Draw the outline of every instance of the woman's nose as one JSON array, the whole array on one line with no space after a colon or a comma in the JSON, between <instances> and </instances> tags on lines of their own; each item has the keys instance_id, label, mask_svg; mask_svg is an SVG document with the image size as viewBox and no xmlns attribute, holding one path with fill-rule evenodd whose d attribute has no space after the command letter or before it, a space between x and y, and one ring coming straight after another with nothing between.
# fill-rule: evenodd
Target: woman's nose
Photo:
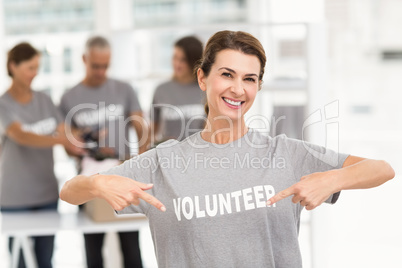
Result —
<instances>
[{"instance_id":1,"label":"woman's nose","mask_svg":"<svg viewBox=\"0 0 402 268\"><path fill-rule=\"evenodd\" d=\"M236 96L240 96L244 94L244 92L243 81L241 80L236 80L232 86L231 88L231 92L235 94Z\"/></svg>"}]
</instances>

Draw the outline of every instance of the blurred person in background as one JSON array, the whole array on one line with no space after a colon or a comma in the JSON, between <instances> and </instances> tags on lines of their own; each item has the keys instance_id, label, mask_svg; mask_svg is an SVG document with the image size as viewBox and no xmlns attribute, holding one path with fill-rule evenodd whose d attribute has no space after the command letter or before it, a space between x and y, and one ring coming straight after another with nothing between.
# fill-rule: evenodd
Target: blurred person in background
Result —
<instances>
[{"instance_id":1,"label":"blurred person in background","mask_svg":"<svg viewBox=\"0 0 402 268\"><path fill-rule=\"evenodd\" d=\"M128 141L130 127L134 127L139 141L139 153L145 152L148 142L148 128L143 119L142 111L135 91L129 84L116 80L107 77L107 71L110 64L111 48L109 41L102 36L94 36L87 41L83 58L86 70L85 78L78 84L66 92L61 98L60 109L66 120L66 124L79 131L87 146L87 155L79 158L80 174L92 173L96 173L113 166L130 157L130 149ZM120 243L123 254L125 268L142 267L142 263L139 244L139 232L119 232ZM102 250L104 238L104 233L96 233L94 234L84 234L87 264L89 268L103 268Z\"/></svg>"},{"instance_id":2,"label":"blurred person in background","mask_svg":"<svg viewBox=\"0 0 402 268\"><path fill-rule=\"evenodd\" d=\"M12 80L11 86L0 98L0 137L1 141L0 162L0 208L2 212L34 211L41 210L57 210L58 200L58 184L54 173L53 146L60 143L68 150L81 155L82 150L70 143L65 134L62 116L48 95L31 89L31 84L38 72L40 57L39 52L28 43L19 43L8 52L7 66L8 74ZM54 235L50 236L41 236L33 237L34 249L38 267L44 268L52 267L52 259L54 244ZM21 251L17 267L25 267L25 262ZM8 244L11 252L13 241L11 237Z\"/></svg>"},{"instance_id":3,"label":"blurred person in background","mask_svg":"<svg viewBox=\"0 0 402 268\"><path fill-rule=\"evenodd\" d=\"M169 139L181 140L202 129L205 123L205 115L203 105L205 98L205 93L201 91L197 82L194 68L202 56L203 48L202 42L194 36L188 36L180 39L175 43L172 61L173 75L172 79L158 86L154 94L152 105L151 118L153 140L156 144Z\"/></svg>"}]
</instances>

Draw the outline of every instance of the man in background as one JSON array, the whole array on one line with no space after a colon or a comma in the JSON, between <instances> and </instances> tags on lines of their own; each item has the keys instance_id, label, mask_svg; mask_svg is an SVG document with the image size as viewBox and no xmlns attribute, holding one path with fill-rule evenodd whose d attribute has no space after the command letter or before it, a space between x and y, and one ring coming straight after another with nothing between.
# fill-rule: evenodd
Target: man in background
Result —
<instances>
[{"instance_id":1,"label":"man in background","mask_svg":"<svg viewBox=\"0 0 402 268\"><path fill-rule=\"evenodd\" d=\"M83 58L86 70L86 76L82 81L63 95L60 104L60 108L68 124L80 133L81 138L86 142L88 154L84 157L79 158L81 172L91 166L91 170L97 172L109 167L103 164L105 160L116 165L130 157L130 151L128 139L130 126L134 127L138 138L138 152L143 153L148 145L148 131L136 93L130 85L107 77L107 70L110 64L111 52L110 43L104 37L94 36L87 41ZM119 236L125 267L142 267L142 263L139 245L139 232L120 232ZM84 234L87 264L89 268L99 268L103 267L102 249L104 237L104 233ZM96 164L101 163L97 171Z\"/></svg>"}]
</instances>

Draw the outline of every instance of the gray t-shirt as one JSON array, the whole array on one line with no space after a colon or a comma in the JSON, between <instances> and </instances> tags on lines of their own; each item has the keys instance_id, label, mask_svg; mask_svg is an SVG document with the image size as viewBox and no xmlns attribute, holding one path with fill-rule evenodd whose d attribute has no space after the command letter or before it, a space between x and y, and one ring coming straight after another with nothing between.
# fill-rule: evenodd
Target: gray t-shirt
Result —
<instances>
[{"instance_id":1,"label":"gray t-shirt","mask_svg":"<svg viewBox=\"0 0 402 268\"><path fill-rule=\"evenodd\" d=\"M140 112L141 108L136 93L129 84L112 79L109 79L99 87L88 87L80 83L63 94L60 104L60 109L66 120L66 124L71 125L99 138L97 146L102 147L109 147L115 150L114 158L125 159L130 155L129 142L129 128L131 125L130 115L134 112ZM139 119L132 118L134 121Z\"/></svg>"},{"instance_id":2,"label":"gray t-shirt","mask_svg":"<svg viewBox=\"0 0 402 268\"><path fill-rule=\"evenodd\" d=\"M33 91L32 100L26 104L21 104L17 102L6 92L0 98L0 135L1 141L0 162L0 177L1 181L0 190L0 206L9 208L26 207L31 207L57 201L58 197L58 187L56 178L53 170L54 166L53 153L52 148L38 148L20 145L15 142L6 136L6 131L10 124L14 122L19 122L24 130L30 132L40 135L52 135L56 129L58 124L62 122L62 117L50 98L44 93Z\"/></svg>"},{"instance_id":3,"label":"gray t-shirt","mask_svg":"<svg viewBox=\"0 0 402 268\"><path fill-rule=\"evenodd\" d=\"M347 156L318 146L287 138L284 134L273 138L251 129L241 138L229 144L217 145L204 141L199 132L180 142L168 141L155 148L125 162L121 165L101 173L104 174L116 174L154 185L149 192L163 203L167 210L163 213L142 200L139 206L130 206L118 213L144 213L148 217L159 267L240 267L297 268L302 266L298 240L301 206L292 202L290 197L268 207L265 202L272 196L298 182L303 175L340 168ZM338 194L334 194L326 202L335 203Z\"/></svg>"},{"instance_id":4,"label":"gray t-shirt","mask_svg":"<svg viewBox=\"0 0 402 268\"><path fill-rule=\"evenodd\" d=\"M173 80L164 83L158 86L154 94L152 105L151 120L159 124L159 130L157 134L157 140L163 140L174 139L181 140L203 129L206 115L204 111L205 93L199 88L198 83L181 84Z\"/></svg>"}]
</instances>

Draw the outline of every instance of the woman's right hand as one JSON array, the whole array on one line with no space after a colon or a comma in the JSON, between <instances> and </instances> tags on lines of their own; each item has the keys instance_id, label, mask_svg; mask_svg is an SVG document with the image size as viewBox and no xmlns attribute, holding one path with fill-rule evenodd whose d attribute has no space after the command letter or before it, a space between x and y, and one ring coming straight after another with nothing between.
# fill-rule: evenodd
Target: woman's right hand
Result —
<instances>
[{"instance_id":1,"label":"woman's right hand","mask_svg":"<svg viewBox=\"0 0 402 268\"><path fill-rule=\"evenodd\" d=\"M139 205L141 199L150 204L158 209L163 212L166 211L166 207L156 198L145 191L151 189L153 186L153 184L147 184L136 181L122 176L114 175L97 175L90 176L93 178L94 189L96 189L95 196L105 199L114 209L119 211L132 204L135 205Z\"/></svg>"}]
</instances>

